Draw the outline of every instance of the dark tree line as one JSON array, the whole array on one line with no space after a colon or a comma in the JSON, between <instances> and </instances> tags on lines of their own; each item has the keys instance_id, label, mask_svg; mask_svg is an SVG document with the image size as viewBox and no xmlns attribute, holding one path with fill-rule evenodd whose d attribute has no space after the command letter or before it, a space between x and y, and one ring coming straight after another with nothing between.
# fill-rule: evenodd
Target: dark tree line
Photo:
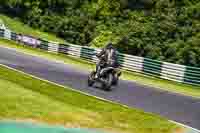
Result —
<instances>
[{"instance_id":1,"label":"dark tree line","mask_svg":"<svg viewBox=\"0 0 200 133\"><path fill-rule=\"evenodd\" d=\"M95 47L100 47L105 44L108 40L112 40L120 51L128 54L137 55L154 59L193 66L200 66L200 0L11 0L3 1L0 1L0 10L5 13L12 16L18 17L25 23L35 28L39 28L45 31L54 33L69 42L81 45L91 45Z\"/></svg>"}]
</instances>

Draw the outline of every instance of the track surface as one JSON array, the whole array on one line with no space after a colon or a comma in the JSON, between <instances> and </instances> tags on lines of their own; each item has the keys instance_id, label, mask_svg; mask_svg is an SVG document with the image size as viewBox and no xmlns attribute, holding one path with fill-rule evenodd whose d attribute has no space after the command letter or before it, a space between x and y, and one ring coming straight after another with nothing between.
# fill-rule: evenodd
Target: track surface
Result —
<instances>
[{"instance_id":1,"label":"track surface","mask_svg":"<svg viewBox=\"0 0 200 133\"><path fill-rule=\"evenodd\" d=\"M184 96L177 94L175 94L165 91L139 85L133 82L127 81L120 81L119 86L115 88L110 92L106 92L97 88L87 88L87 76L90 72L76 69L73 66L48 60L41 58L32 56L17 52L13 49L9 49L0 47L0 63L8 66L47 80L55 82L59 84L68 86L96 96L100 97L127 105L131 107L138 108L143 110L147 112L156 113L175 121L185 124L194 128L200 129L200 99ZM56 95L56 89L55 92Z\"/></svg>"}]
</instances>

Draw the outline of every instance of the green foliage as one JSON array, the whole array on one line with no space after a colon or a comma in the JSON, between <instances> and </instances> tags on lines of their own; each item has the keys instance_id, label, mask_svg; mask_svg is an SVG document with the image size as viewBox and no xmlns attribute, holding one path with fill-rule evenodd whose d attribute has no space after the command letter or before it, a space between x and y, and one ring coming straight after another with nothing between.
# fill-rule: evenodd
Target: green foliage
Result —
<instances>
[{"instance_id":1,"label":"green foliage","mask_svg":"<svg viewBox=\"0 0 200 133\"><path fill-rule=\"evenodd\" d=\"M112 42L116 45L119 41L121 38L119 36L115 36L112 32L108 31L102 31L102 33L100 33L100 35L95 38L91 43L93 47L95 47L100 48L105 46L108 42Z\"/></svg>"},{"instance_id":2,"label":"green foliage","mask_svg":"<svg viewBox=\"0 0 200 133\"><path fill-rule=\"evenodd\" d=\"M28 0L9 0L0 2L1 6L0 10L6 10L6 13L13 14L20 18L24 22L35 28L39 28L44 31L51 32L65 39L66 41L80 45L90 45L96 47L103 47L107 41L114 41L116 46L120 52L124 52L129 54L142 56L155 59L194 66L200 66L200 62L197 58L199 54L194 48L198 49L200 41L195 39L200 32L200 2L197 0L179 0L181 1L173 0L75 0L71 1L63 0L38 0L34 1Z\"/></svg>"}]
</instances>

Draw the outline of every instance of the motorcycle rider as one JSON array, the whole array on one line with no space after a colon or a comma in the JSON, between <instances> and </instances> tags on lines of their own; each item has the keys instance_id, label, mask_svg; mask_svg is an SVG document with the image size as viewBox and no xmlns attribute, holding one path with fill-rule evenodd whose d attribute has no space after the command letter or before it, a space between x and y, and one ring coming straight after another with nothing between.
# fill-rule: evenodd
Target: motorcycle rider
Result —
<instances>
[{"instance_id":1,"label":"motorcycle rider","mask_svg":"<svg viewBox=\"0 0 200 133\"><path fill-rule=\"evenodd\" d=\"M112 43L113 42L109 42L101 51L100 53L96 54L96 55L99 59L98 63L97 61L96 69L96 73L95 78L98 78L100 75L101 69L107 67L111 67L118 68L119 66L117 58L117 51L114 47Z\"/></svg>"}]
</instances>

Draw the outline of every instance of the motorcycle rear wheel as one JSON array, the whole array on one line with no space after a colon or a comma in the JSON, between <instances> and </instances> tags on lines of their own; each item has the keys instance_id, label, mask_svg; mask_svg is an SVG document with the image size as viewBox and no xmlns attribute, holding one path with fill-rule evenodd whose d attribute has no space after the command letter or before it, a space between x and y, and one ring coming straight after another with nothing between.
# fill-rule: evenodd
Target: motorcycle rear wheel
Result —
<instances>
[{"instance_id":1,"label":"motorcycle rear wheel","mask_svg":"<svg viewBox=\"0 0 200 133\"><path fill-rule=\"evenodd\" d=\"M88 86L91 87L92 87L95 82L94 78L96 73L95 71L92 71L90 75L88 77Z\"/></svg>"},{"instance_id":2,"label":"motorcycle rear wheel","mask_svg":"<svg viewBox=\"0 0 200 133\"><path fill-rule=\"evenodd\" d=\"M116 75L115 76L113 79L112 85L117 86L118 84L119 77Z\"/></svg>"}]
</instances>

